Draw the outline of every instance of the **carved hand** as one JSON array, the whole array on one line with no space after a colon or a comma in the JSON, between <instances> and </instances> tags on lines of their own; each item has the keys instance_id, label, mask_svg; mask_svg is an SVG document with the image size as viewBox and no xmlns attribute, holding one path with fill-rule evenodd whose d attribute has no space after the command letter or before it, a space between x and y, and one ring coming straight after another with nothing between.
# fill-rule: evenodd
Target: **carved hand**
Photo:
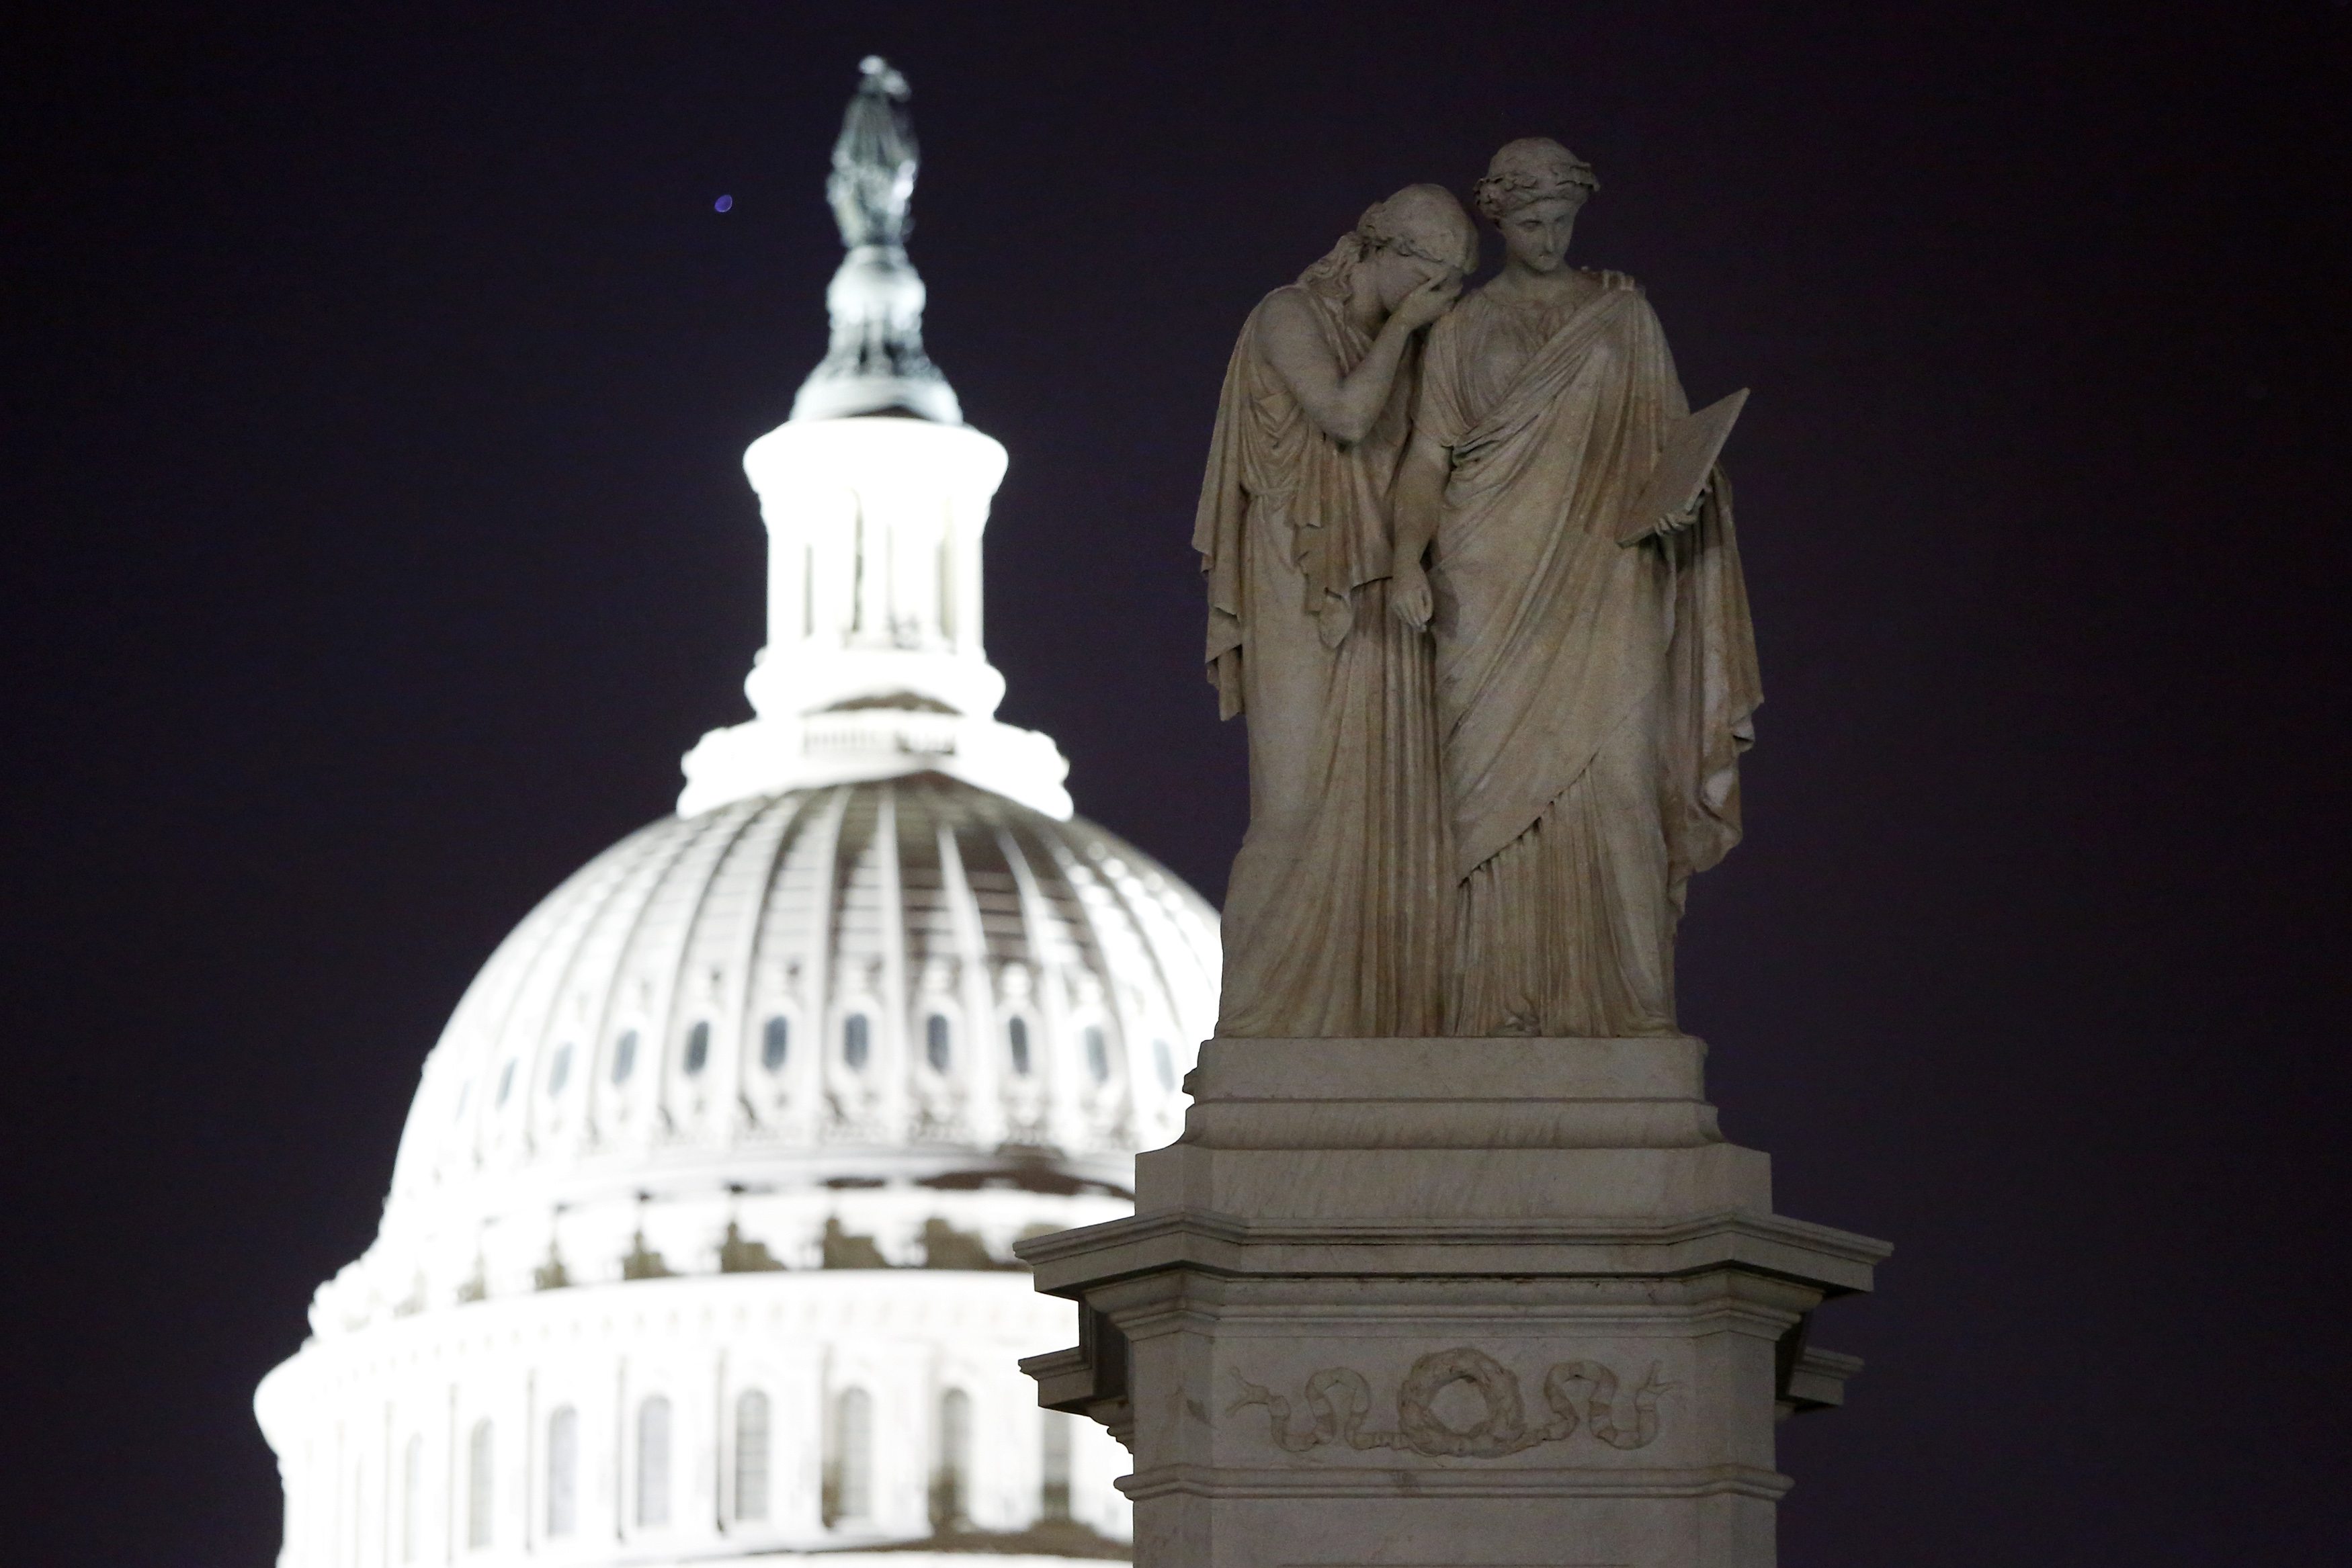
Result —
<instances>
[{"instance_id":1,"label":"carved hand","mask_svg":"<svg viewBox=\"0 0 2352 1568\"><path fill-rule=\"evenodd\" d=\"M1393 614L1405 624L1416 630L1427 628L1431 619L1433 606L1432 591L1423 568L1416 562L1401 562L1394 569L1391 576L1390 607Z\"/></svg>"},{"instance_id":2,"label":"carved hand","mask_svg":"<svg viewBox=\"0 0 2352 1568\"><path fill-rule=\"evenodd\" d=\"M1463 281L1461 273L1450 271L1414 288L1401 300L1391 317L1391 321L1405 331L1413 330L1435 321L1447 312L1460 294Z\"/></svg>"},{"instance_id":3,"label":"carved hand","mask_svg":"<svg viewBox=\"0 0 2352 1568\"><path fill-rule=\"evenodd\" d=\"M1711 475L1688 507L1663 516L1654 532L1661 537L1680 531L1696 521L1714 486L1714 480Z\"/></svg>"}]
</instances>

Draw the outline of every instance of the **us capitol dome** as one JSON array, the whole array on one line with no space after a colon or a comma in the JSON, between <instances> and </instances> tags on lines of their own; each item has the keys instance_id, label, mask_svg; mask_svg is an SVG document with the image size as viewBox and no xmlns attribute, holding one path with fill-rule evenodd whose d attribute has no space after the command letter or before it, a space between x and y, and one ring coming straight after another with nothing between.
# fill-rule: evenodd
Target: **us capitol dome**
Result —
<instances>
[{"instance_id":1,"label":"us capitol dome","mask_svg":"<svg viewBox=\"0 0 2352 1568\"><path fill-rule=\"evenodd\" d=\"M828 191L848 252L828 292L833 340L786 422L745 455L770 535L769 638L746 685L756 717L705 737L688 756L678 811L596 856L533 910L488 960L425 1061L375 1242L316 1293L305 1345L261 1383L256 1406L286 1488L283 1568L705 1563L787 1553L888 1552L891 1563L1127 1555L1126 1455L1094 1424L1040 1409L1016 1359L1073 1343L1072 1306L1033 1292L1013 1241L1129 1213L1133 1155L1181 1131L1181 1079L1213 1023L1219 958L1214 911L1149 856L1074 815L1055 743L993 718L1004 685L982 648L981 536L1006 454L970 425L919 341L923 287L902 246L916 162L903 78L872 59L845 121Z\"/></svg>"}]
</instances>

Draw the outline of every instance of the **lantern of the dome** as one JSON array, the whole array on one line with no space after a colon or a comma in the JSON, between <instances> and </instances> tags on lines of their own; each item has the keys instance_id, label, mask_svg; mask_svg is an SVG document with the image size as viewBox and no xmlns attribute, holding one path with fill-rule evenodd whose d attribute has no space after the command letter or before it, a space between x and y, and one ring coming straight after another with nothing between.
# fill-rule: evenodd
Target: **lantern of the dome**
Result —
<instances>
[{"instance_id":1,"label":"lantern of the dome","mask_svg":"<svg viewBox=\"0 0 2352 1568\"><path fill-rule=\"evenodd\" d=\"M745 684L757 717L706 735L687 758L679 810L688 815L780 790L934 771L965 780L1062 820L1072 815L1065 758L1049 737L996 721L1005 683L982 648L982 533L1008 459L1001 444L962 423L955 394L921 350L923 287L903 249L917 160L902 76L871 57L836 146L827 191L848 253L827 294L833 326L831 350L801 390L791 420L753 443L743 458L770 535L768 640Z\"/></svg>"}]
</instances>

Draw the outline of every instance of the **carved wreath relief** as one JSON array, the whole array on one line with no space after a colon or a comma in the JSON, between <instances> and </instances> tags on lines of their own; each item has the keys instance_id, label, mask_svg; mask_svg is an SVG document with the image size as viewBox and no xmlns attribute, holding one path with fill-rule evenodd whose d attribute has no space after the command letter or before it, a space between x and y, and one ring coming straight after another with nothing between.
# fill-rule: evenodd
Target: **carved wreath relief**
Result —
<instances>
[{"instance_id":1,"label":"carved wreath relief","mask_svg":"<svg viewBox=\"0 0 2352 1568\"><path fill-rule=\"evenodd\" d=\"M1430 1456L1497 1458L1570 1436L1581 1420L1594 1437L1620 1450L1641 1449L1658 1436L1657 1397L1676 1385L1663 1382L1655 1362L1632 1396L1631 1423L1620 1424L1619 1378L1607 1365L1589 1360L1555 1363L1545 1375L1541 1392L1551 1418L1530 1423L1517 1375L1475 1348L1466 1346L1424 1354L1408 1371L1397 1393L1398 1429L1389 1433L1360 1429L1371 1408L1370 1389L1361 1373L1341 1366L1315 1373L1304 1386L1310 1424L1294 1429L1289 1399L1235 1375L1244 1390L1226 1413L1262 1404L1269 1412L1271 1440L1289 1452L1304 1452L1328 1442L1358 1449L1397 1448ZM1467 1384L1483 1400L1483 1415L1465 1427L1448 1425L1431 1408L1441 1392L1456 1383Z\"/></svg>"}]
</instances>

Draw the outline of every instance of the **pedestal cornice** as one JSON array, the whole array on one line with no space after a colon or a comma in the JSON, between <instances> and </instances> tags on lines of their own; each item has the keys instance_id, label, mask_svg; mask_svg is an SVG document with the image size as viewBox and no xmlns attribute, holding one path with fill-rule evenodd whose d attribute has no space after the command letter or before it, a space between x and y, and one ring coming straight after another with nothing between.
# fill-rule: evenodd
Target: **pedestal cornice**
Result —
<instances>
[{"instance_id":1,"label":"pedestal cornice","mask_svg":"<svg viewBox=\"0 0 2352 1568\"><path fill-rule=\"evenodd\" d=\"M1236 1216L1177 1208L1149 1211L1126 1218L1020 1241L1013 1251L1033 1269L1038 1290L1082 1301L1089 1288L1170 1268L1223 1276L1357 1276L1449 1278L1469 1273L1513 1277L1677 1278L1730 1267L1802 1282L1830 1296L1870 1291L1874 1267L1892 1252L1889 1243L1782 1216L1731 1210L1648 1224L1619 1220L1464 1220L1368 1218L1345 1222L1244 1219Z\"/></svg>"},{"instance_id":2,"label":"pedestal cornice","mask_svg":"<svg viewBox=\"0 0 2352 1568\"><path fill-rule=\"evenodd\" d=\"M1099 1420L1134 1451L1139 1568L1282 1568L1292 1563L1551 1563L1569 1541L1585 1561L1638 1568L1769 1568L1775 1504L1790 1484L1773 1461L1776 1419L1839 1404L1859 1361L1810 1344L1811 1313L1824 1299L1869 1291L1886 1243L1773 1213L1768 1156L1725 1142L1703 1092L1703 1042L1667 1039L1210 1040L1186 1085L1195 1099L1178 1143L1139 1157L1135 1216L1018 1243L1038 1289L1081 1304L1081 1344L1023 1363L1047 1406Z\"/></svg>"}]
</instances>

